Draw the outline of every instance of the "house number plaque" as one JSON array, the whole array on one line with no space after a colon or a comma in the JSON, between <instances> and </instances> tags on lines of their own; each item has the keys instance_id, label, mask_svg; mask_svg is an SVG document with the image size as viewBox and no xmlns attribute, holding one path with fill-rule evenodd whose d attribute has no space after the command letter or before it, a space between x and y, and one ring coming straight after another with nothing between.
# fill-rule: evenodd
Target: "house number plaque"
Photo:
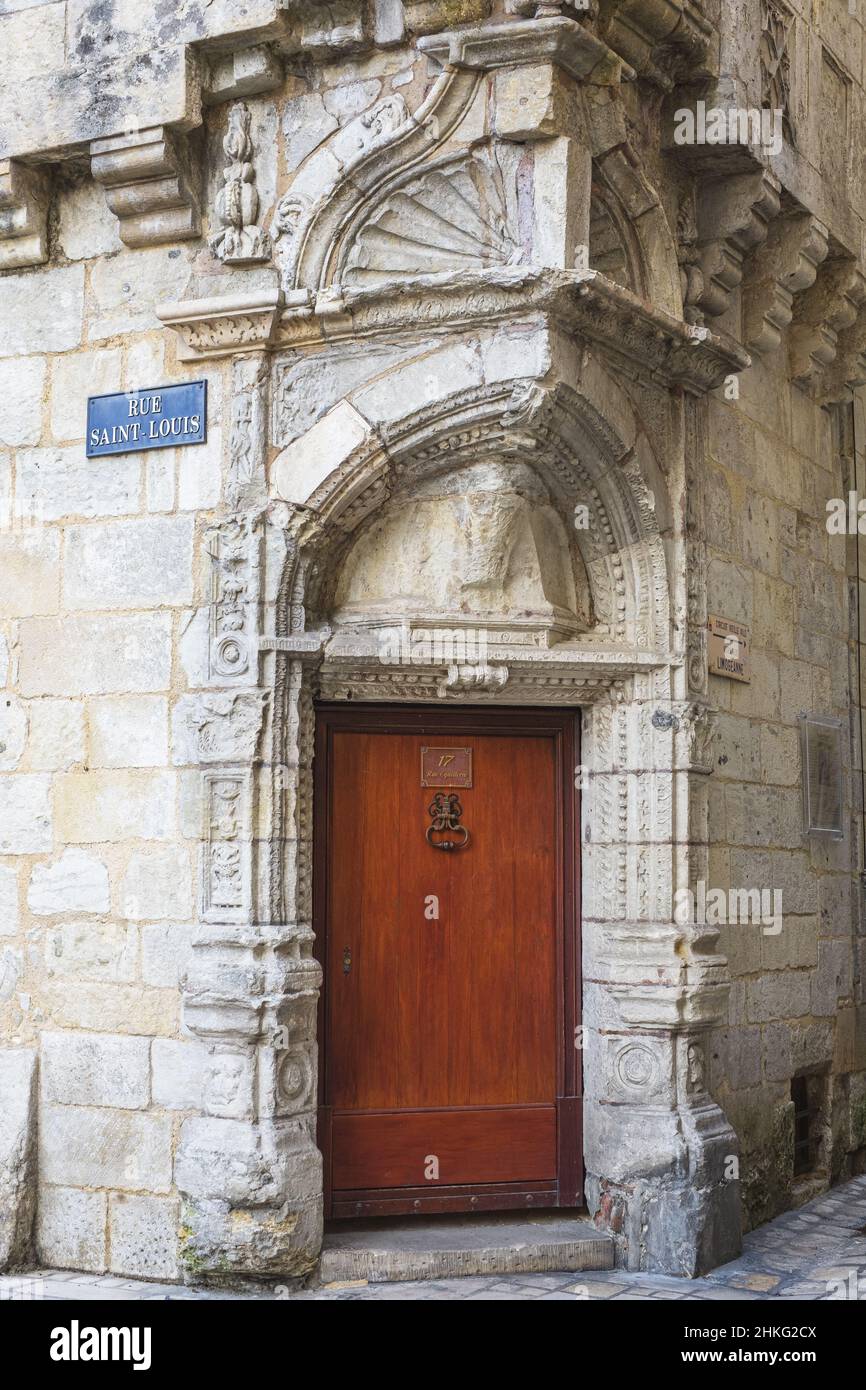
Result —
<instances>
[{"instance_id":1,"label":"house number plaque","mask_svg":"<svg viewBox=\"0 0 866 1390\"><path fill-rule=\"evenodd\" d=\"M473 784L472 779L472 747L435 747L421 746L421 786L435 788L453 787L458 788L471 788Z\"/></svg>"}]
</instances>

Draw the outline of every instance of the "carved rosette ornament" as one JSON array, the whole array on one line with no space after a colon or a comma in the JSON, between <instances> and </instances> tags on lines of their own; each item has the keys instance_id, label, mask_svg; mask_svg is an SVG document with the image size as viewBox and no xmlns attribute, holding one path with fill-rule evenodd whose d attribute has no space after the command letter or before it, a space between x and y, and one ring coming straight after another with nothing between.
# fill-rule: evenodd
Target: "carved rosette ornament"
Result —
<instances>
[{"instance_id":1,"label":"carved rosette ornament","mask_svg":"<svg viewBox=\"0 0 866 1390\"><path fill-rule=\"evenodd\" d=\"M259 203L252 160L253 148L250 133L251 115L246 103L238 102L230 108L227 133L223 141L224 152L229 162L224 171L224 187L217 196L215 213L222 229L210 237L210 245L216 256L227 264L240 265L262 262L270 260L271 244L267 232L256 225Z\"/></svg>"}]
</instances>

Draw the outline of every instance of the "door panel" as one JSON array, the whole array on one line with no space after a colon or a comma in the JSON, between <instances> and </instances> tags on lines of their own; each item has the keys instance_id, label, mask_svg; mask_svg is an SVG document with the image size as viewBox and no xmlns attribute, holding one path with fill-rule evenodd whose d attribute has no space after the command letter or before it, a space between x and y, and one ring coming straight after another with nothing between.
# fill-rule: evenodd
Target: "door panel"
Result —
<instances>
[{"instance_id":1,"label":"door panel","mask_svg":"<svg viewBox=\"0 0 866 1390\"><path fill-rule=\"evenodd\" d=\"M317 845L326 862L317 875L317 934L325 968L323 1102L330 1207L344 1213L352 1193L364 1194L367 1215L372 1192L390 1210L399 1192L459 1190L475 1206L503 1206L509 1184L521 1206L521 1184L554 1193L563 1158L562 1097L573 1095L574 1063L563 1066L563 899L562 808L562 727L568 716L547 716L540 731L511 730L501 714L463 712L448 729L439 712L424 726L406 715L343 710L321 712L317 756ZM455 789L471 839L465 849L438 851L424 839L435 789L421 786L421 747L431 744L472 748L472 788ZM570 1145L565 1160L574 1170L580 1164Z\"/></svg>"},{"instance_id":2,"label":"door panel","mask_svg":"<svg viewBox=\"0 0 866 1390\"><path fill-rule=\"evenodd\" d=\"M332 1137L334 1148L333 1184L338 1189L389 1188L424 1184L431 1157L436 1156L439 1182L449 1185L506 1182L530 1182L556 1178L556 1115L554 1106L509 1108L473 1108L334 1115Z\"/></svg>"}]
</instances>

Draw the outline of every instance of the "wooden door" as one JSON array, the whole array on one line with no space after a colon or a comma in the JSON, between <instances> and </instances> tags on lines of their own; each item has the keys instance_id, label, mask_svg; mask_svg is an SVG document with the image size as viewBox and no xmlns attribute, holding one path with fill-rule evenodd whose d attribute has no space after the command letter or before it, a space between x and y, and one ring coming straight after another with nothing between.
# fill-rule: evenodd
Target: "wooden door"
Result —
<instances>
[{"instance_id":1,"label":"wooden door","mask_svg":"<svg viewBox=\"0 0 866 1390\"><path fill-rule=\"evenodd\" d=\"M317 747L316 926L325 977L322 1013L321 1141L326 1157L327 1212L333 1216L575 1204L580 1196L579 1057L574 1048L577 1003L574 862L564 848L574 840L574 716L541 711L445 711L321 708ZM427 833L436 796L457 798L456 829Z\"/></svg>"}]
</instances>

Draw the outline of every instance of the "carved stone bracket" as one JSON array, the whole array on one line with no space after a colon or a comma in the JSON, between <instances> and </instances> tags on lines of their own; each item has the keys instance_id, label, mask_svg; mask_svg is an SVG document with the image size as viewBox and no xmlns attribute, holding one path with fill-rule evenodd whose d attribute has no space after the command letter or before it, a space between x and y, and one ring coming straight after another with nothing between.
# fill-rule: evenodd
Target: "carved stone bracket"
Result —
<instances>
[{"instance_id":1,"label":"carved stone bracket","mask_svg":"<svg viewBox=\"0 0 866 1390\"><path fill-rule=\"evenodd\" d=\"M105 187L109 208L118 217L121 240L128 246L138 247L197 237L200 233L200 209L197 173L188 152L186 135L159 126L91 142L90 150L93 178Z\"/></svg>"},{"instance_id":2,"label":"carved stone bracket","mask_svg":"<svg viewBox=\"0 0 866 1390\"><path fill-rule=\"evenodd\" d=\"M795 297L813 285L829 247L827 227L810 214L797 212L780 217L772 224L766 241L754 258L744 287L743 336L748 350L760 353L776 350L792 319Z\"/></svg>"},{"instance_id":3,"label":"carved stone bracket","mask_svg":"<svg viewBox=\"0 0 866 1390\"><path fill-rule=\"evenodd\" d=\"M174 330L179 337L178 358L182 361L197 360L234 354L240 350L266 347L274 341L275 329L284 304L296 305L308 303L309 297L306 293L285 297L275 289L247 295L224 296L202 301L187 301L157 306L156 313L165 326Z\"/></svg>"},{"instance_id":4,"label":"carved stone bracket","mask_svg":"<svg viewBox=\"0 0 866 1390\"><path fill-rule=\"evenodd\" d=\"M801 385L818 381L831 363L836 359L839 348L840 334L854 325L861 309L866 303L866 277L861 269L851 260L835 259L824 263L813 286L805 291L797 303L789 337L789 358L792 378Z\"/></svg>"},{"instance_id":5,"label":"carved stone bracket","mask_svg":"<svg viewBox=\"0 0 866 1390\"><path fill-rule=\"evenodd\" d=\"M764 169L751 173L733 175L699 185L696 197L695 229L696 255L693 259L699 273L689 279L686 297L687 307L692 306L702 315L717 317L728 309L732 292L742 283L747 258L766 240L770 222L778 214L780 203L780 185L773 175Z\"/></svg>"},{"instance_id":6,"label":"carved stone bracket","mask_svg":"<svg viewBox=\"0 0 866 1390\"><path fill-rule=\"evenodd\" d=\"M825 373L821 386L821 398L823 403L828 404L846 399L851 389L866 385L866 305L863 306L853 324L839 334L836 356Z\"/></svg>"},{"instance_id":7,"label":"carved stone bracket","mask_svg":"<svg viewBox=\"0 0 866 1390\"><path fill-rule=\"evenodd\" d=\"M601 36L643 76L665 90L670 90L679 76L699 77L707 74L714 29L693 0L612 0L604 6Z\"/></svg>"},{"instance_id":8,"label":"carved stone bracket","mask_svg":"<svg viewBox=\"0 0 866 1390\"><path fill-rule=\"evenodd\" d=\"M45 173L22 165L18 160L0 160L0 270L40 264L46 261L48 256L47 231L47 216L50 193L48 179Z\"/></svg>"}]
</instances>

